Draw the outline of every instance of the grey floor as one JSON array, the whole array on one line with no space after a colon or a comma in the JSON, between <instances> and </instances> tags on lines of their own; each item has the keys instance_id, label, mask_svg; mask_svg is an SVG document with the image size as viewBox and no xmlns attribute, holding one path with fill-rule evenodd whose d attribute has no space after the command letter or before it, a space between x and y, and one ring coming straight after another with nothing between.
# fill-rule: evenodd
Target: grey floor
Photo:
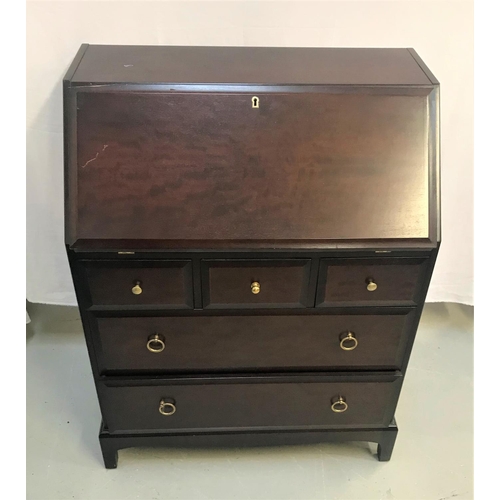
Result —
<instances>
[{"instance_id":1,"label":"grey floor","mask_svg":"<svg viewBox=\"0 0 500 500\"><path fill-rule=\"evenodd\" d=\"M207 499L312 500L424 500L473 499L473 308L456 304L429 304L425 307L396 414L400 430L391 462L381 463L374 458L374 446L363 443L232 450L132 449L120 451L118 470L105 470L102 464L97 437L100 416L77 308L35 305L29 304L32 321L27 327L27 498L31 500L82 499L86 500L171 499L203 500Z\"/></svg>"}]
</instances>

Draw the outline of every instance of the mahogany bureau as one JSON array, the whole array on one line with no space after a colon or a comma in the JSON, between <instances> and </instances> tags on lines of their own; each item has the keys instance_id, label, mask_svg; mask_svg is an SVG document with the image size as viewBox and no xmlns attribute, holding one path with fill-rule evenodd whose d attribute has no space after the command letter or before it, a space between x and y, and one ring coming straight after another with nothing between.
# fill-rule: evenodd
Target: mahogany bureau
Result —
<instances>
[{"instance_id":1,"label":"mahogany bureau","mask_svg":"<svg viewBox=\"0 0 500 500\"><path fill-rule=\"evenodd\" d=\"M413 49L187 47L82 45L64 79L65 161L65 240L102 416L100 442L106 468L116 468L118 449L140 446L251 446L344 441L378 442L378 459L389 461L396 437L395 411L440 242L439 199L439 83Z\"/></svg>"}]
</instances>

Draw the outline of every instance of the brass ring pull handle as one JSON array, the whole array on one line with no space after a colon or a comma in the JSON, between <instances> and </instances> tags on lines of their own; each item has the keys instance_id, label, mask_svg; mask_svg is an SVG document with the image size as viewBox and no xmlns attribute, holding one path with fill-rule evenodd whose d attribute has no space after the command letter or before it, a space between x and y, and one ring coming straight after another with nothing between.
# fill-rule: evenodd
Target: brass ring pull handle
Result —
<instances>
[{"instance_id":1,"label":"brass ring pull handle","mask_svg":"<svg viewBox=\"0 0 500 500\"><path fill-rule=\"evenodd\" d=\"M136 281L135 284L132 289L132 293L135 295L140 295L143 291L140 285L141 285L141 283L140 281Z\"/></svg>"},{"instance_id":2,"label":"brass ring pull handle","mask_svg":"<svg viewBox=\"0 0 500 500\"><path fill-rule=\"evenodd\" d=\"M348 406L342 396L339 396L337 401L333 402L331 406L332 411L336 413L341 413L345 412L348 408Z\"/></svg>"},{"instance_id":3,"label":"brass ring pull handle","mask_svg":"<svg viewBox=\"0 0 500 500\"><path fill-rule=\"evenodd\" d=\"M368 278L366 279L367 287L366 287L369 292L372 292L376 290L378 286L373 279L374 278Z\"/></svg>"},{"instance_id":4,"label":"brass ring pull handle","mask_svg":"<svg viewBox=\"0 0 500 500\"><path fill-rule=\"evenodd\" d=\"M260 293L260 283L256 281L251 283L251 290L253 294L257 294Z\"/></svg>"},{"instance_id":5,"label":"brass ring pull handle","mask_svg":"<svg viewBox=\"0 0 500 500\"><path fill-rule=\"evenodd\" d=\"M353 332L347 332L347 335L341 338L340 342L340 346L342 350L349 351L351 351L355 349L358 345L358 341L355 336Z\"/></svg>"},{"instance_id":6,"label":"brass ring pull handle","mask_svg":"<svg viewBox=\"0 0 500 500\"><path fill-rule=\"evenodd\" d=\"M165 339L163 336L156 334L152 335L148 338L147 346L147 349L151 352L155 353L159 353L163 351L165 348Z\"/></svg>"},{"instance_id":7,"label":"brass ring pull handle","mask_svg":"<svg viewBox=\"0 0 500 500\"><path fill-rule=\"evenodd\" d=\"M162 415L166 416L170 416L174 414L176 410L176 407L174 403L169 402L162 400L160 402L159 411Z\"/></svg>"}]
</instances>

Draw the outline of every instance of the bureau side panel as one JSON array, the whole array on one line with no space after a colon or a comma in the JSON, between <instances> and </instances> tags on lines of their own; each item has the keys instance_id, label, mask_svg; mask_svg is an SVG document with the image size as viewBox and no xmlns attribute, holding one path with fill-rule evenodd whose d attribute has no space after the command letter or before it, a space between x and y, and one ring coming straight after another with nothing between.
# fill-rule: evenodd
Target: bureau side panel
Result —
<instances>
[{"instance_id":1,"label":"bureau side panel","mask_svg":"<svg viewBox=\"0 0 500 500\"><path fill-rule=\"evenodd\" d=\"M429 207L428 89L408 89L408 95L364 91L355 93L261 93L257 109L250 94L101 91L79 91L76 98L77 120L75 162L71 176L77 184L75 214L76 240L266 241L383 240L405 239L430 240Z\"/></svg>"}]
</instances>

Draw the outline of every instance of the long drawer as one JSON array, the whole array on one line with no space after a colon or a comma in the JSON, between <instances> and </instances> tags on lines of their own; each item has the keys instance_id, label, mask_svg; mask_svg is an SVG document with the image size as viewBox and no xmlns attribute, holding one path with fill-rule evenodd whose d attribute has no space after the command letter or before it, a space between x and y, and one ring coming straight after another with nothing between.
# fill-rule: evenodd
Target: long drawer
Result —
<instances>
[{"instance_id":1,"label":"long drawer","mask_svg":"<svg viewBox=\"0 0 500 500\"><path fill-rule=\"evenodd\" d=\"M392 417L402 377L381 376L365 378L357 376L331 377L253 377L202 379L175 379L169 382L151 381L135 382L135 386L100 386L101 404L106 422L110 432L130 430L163 431L207 431L293 428L298 429L360 427L388 425Z\"/></svg>"},{"instance_id":2,"label":"long drawer","mask_svg":"<svg viewBox=\"0 0 500 500\"><path fill-rule=\"evenodd\" d=\"M184 371L255 371L297 369L305 370L360 369L396 369L400 367L409 331L413 326L414 311L393 309L391 313L370 314L261 315L146 317L102 317L95 319L96 343L101 371L146 371L161 372Z\"/></svg>"}]
</instances>

